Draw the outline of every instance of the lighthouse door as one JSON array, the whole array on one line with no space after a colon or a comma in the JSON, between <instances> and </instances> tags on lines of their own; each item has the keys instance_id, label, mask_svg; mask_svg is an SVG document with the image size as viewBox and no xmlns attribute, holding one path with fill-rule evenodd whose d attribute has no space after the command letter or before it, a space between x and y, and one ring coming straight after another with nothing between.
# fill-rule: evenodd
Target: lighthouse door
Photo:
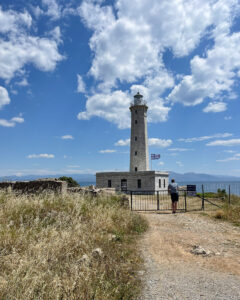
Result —
<instances>
[{"instance_id":1,"label":"lighthouse door","mask_svg":"<svg viewBox=\"0 0 240 300\"><path fill-rule=\"evenodd\" d=\"M122 179L121 182L121 191L126 192L127 190L127 180L126 179Z\"/></svg>"}]
</instances>

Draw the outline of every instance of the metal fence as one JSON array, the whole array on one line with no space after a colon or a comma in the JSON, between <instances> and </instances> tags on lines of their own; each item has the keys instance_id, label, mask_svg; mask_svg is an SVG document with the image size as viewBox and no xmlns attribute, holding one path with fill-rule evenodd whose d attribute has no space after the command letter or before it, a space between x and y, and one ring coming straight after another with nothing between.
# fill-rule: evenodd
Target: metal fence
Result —
<instances>
[{"instance_id":1,"label":"metal fence","mask_svg":"<svg viewBox=\"0 0 240 300\"><path fill-rule=\"evenodd\" d=\"M179 200L177 206L177 210L183 212L190 211L211 210L215 210L220 208L227 204L230 205L234 198L236 198L236 194L232 194L231 185L221 185L217 186L213 189L206 188L203 184L195 195L186 190L179 191ZM131 210L142 211L168 211L172 210L172 205L171 196L169 195L167 189L163 191L128 191L129 197L130 206Z\"/></svg>"}]
</instances>

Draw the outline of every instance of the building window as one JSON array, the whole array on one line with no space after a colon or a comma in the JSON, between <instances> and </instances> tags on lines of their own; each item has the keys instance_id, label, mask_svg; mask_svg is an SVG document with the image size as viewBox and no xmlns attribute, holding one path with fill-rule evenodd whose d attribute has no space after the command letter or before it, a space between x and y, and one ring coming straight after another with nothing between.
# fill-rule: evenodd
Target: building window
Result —
<instances>
[{"instance_id":1,"label":"building window","mask_svg":"<svg viewBox=\"0 0 240 300\"><path fill-rule=\"evenodd\" d=\"M164 178L163 186L164 184L164 189L166 187L166 183Z\"/></svg>"},{"instance_id":2,"label":"building window","mask_svg":"<svg viewBox=\"0 0 240 300\"><path fill-rule=\"evenodd\" d=\"M135 120L135 124L137 124L137 120Z\"/></svg>"},{"instance_id":3,"label":"building window","mask_svg":"<svg viewBox=\"0 0 240 300\"><path fill-rule=\"evenodd\" d=\"M139 189L140 187L141 189L141 179L138 179L137 184Z\"/></svg>"},{"instance_id":4,"label":"building window","mask_svg":"<svg viewBox=\"0 0 240 300\"><path fill-rule=\"evenodd\" d=\"M137 151L135 151L135 156L137 156Z\"/></svg>"},{"instance_id":5,"label":"building window","mask_svg":"<svg viewBox=\"0 0 240 300\"><path fill-rule=\"evenodd\" d=\"M108 180L108 188L111 188L112 187L112 183L111 180Z\"/></svg>"},{"instance_id":6,"label":"building window","mask_svg":"<svg viewBox=\"0 0 240 300\"><path fill-rule=\"evenodd\" d=\"M161 179L159 179L159 188L161 188Z\"/></svg>"},{"instance_id":7,"label":"building window","mask_svg":"<svg viewBox=\"0 0 240 300\"><path fill-rule=\"evenodd\" d=\"M136 115L138 113L136 109L135 112Z\"/></svg>"},{"instance_id":8,"label":"building window","mask_svg":"<svg viewBox=\"0 0 240 300\"><path fill-rule=\"evenodd\" d=\"M135 171L136 173L138 169L136 168L138 167L135 167Z\"/></svg>"},{"instance_id":9,"label":"building window","mask_svg":"<svg viewBox=\"0 0 240 300\"><path fill-rule=\"evenodd\" d=\"M137 136L135 136L135 141L137 141Z\"/></svg>"}]
</instances>

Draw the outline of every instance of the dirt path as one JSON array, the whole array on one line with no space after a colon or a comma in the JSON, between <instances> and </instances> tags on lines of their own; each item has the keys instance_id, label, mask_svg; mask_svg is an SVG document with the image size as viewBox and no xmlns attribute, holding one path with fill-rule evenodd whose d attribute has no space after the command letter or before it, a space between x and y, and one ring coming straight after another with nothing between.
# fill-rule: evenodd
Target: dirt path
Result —
<instances>
[{"instance_id":1,"label":"dirt path","mask_svg":"<svg viewBox=\"0 0 240 300\"><path fill-rule=\"evenodd\" d=\"M141 246L145 263L145 271L143 276L144 286L145 286L141 300L176 299L189 299L194 300L201 299L225 299L240 300L240 228L234 227L230 224L223 222L212 220L199 214L187 214L144 214L149 222L150 227L141 242ZM207 251L208 255L198 255L191 253L195 246L200 246Z\"/></svg>"}]
</instances>

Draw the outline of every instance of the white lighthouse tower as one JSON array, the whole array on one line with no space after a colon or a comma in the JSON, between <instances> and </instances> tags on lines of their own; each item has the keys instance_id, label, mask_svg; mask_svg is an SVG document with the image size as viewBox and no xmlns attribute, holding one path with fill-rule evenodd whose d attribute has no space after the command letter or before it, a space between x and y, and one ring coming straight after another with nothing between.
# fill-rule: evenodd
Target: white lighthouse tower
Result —
<instances>
[{"instance_id":1,"label":"white lighthouse tower","mask_svg":"<svg viewBox=\"0 0 240 300\"><path fill-rule=\"evenodd\" d=\"M131 117L131 129L130 164L130 172L147 171L149 170L149 161L148 146L147 123L147 112L148 108L146 104L143 100L143 96L138 92L134 97L134 102L130 105Z\"/></svg>"},{"instance_id":2,"label":"white lighthouse tower","mask_svg":"<svg viewBox=\"0 0 240 300\"><path fill-rule=\"evenodd\" d=\"M168 172L157 171L149 170L148 136L147 131L147 112L148 108L141 94L137 93L134 97L134 102L130 105L131 117L131 134L130 157L130 171L114 172L102 172L96 173L96 184L97 188L115 188L116 191L128 192L135 191L148 191L154 193L157 191L166 191L168 184Z\"/></svg>"}]
</instances>

